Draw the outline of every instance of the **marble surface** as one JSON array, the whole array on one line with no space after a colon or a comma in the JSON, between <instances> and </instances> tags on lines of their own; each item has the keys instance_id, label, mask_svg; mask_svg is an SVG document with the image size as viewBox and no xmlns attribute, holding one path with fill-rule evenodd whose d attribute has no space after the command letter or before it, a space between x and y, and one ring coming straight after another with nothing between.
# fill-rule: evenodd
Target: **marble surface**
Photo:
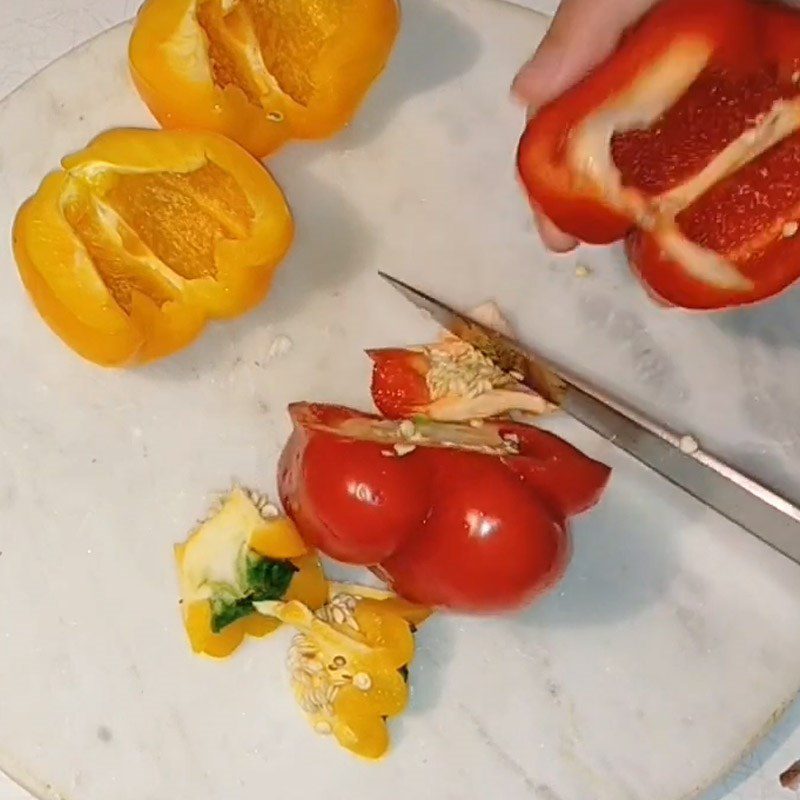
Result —
<instances>
[{"instance_id":1,"label":"marble surface","mask_svg":"<svg viewBox=\"0 0 800 800\"><path fill-rule=\"evenodd\" d=\"M213 332L196 348L167 365L120 379L84 367L63 351L30 312L7 268L0 280L2 296L17 299L0 330L2 369L16 378L0 395L4 416L0 477L20 495L9 524L5 505L0 583L11 596L0 633L6 649L0 669L0 766L19 775L42 797L127 799L124 774L145 775L136 798L232 796L217 774L186 773L185 763L207 764L213 737L196 736L198 699L213 691L236 704L243 684L266 698L262 717L233 706L219 717L254 745L231 756L245 773L270 758L280 773L291 745L305 748L346 788L393 780L354 768L307 732L287 698L265 691L274 661L255 648L222 670L188 661L176 619L150 625L174 600L168 544L202 508L204 492L236 475L269 487L270 455L285 434L280 414L263 418L258 402L279 409L298 387L318 398L332 391L340 401L364 376L356 348L424 331L422 323L372 281L375 266L394 270L464 305L496 294L497 261L507 273L501 301L515 314L525 335L575 359L678 424L696 424L724 454L791 490L800 484L794 401L798 394L797 322L791 295L769 312L749 312L719 323L664 315L645 302L612 252L589 251L577 257L595 268L590 280L574 280L574 260L550 260L537 250L507 164L519 120L499 99L511 73L545 25L520 12L488 12L488 3L462 0L457 16L439 1L411 27L391 73L346 137L318 151L289 150L275 161L275 172L306 214L324 221L324 247L305 233L264 315ZM447 770L460 798L489 796L468 766L480 761L493 786L511 797L678 800L726 769L797 687L800 607L797 572L736 530L708 516L616 456L617 476L607 505L579 525L576 564L561 592L521 620L491 626L467 621L438 624L422 643L420 690L387 773L417 765L409 776L438 800L449 789L428 779ZM119 50L125 34L119 31L64 63L0 108L4 221L42 171L104 124L147 122L109 54ZM11 89L54 57L131 13L134 3L78 0L5 0L0 13L0 92ZM708 795L715 800L780 800L776 774L800 753L797 708ZM53 564L43 569L50 593L28 597L24 571L43 550L57 552L107 604L99 609ZM265 369L253 366L278 332L292 335L294 357ZM121 504L130 495L151 498L147 508L127 509L120 542L108 541ZM420 55L443 25L452 38L431 69ZM241 432L206 424L228 406L234 388ZM562 432L603 458L614 456L602 443L563 422ZM363 203L363 174L381 163L385 184ZM457 243L431 216L443 207L463 240ZM331 373L331 347L341 338L352 353ZM310 320L330 322L325 345L307 335ZM264 739L265 715L280 721L281 736ZM508 689L489 693L478 679L485 673ZM186 470L166 484L155 464ZM471 282L455 289L453 269L468 268ZM109 748L98 732L108 723L118 743ZM90 478L97 494L88 498L75 473ZM17 790L0 782L0 800L17 800ZM84 80L82 93L70 84L69 63ZM118 463L127 464L125 493L118 488ZM25 669L46 691L18 682ZM188 430L172 439L178 410ZM21 455L47 443L48 458ZM108 577L103 570L124 563L125 575ZM453 180L465 202L451 207ZM20 370L19 346L33 355ZM334 277L325 270L330 262L345 270ZM483 203L498 217L486 224ZM38 534L20 530L34 518ZM386 224L389 213L405 226ZM363 312L365 295L376 305Z\"/></svg>"}]
</instances>

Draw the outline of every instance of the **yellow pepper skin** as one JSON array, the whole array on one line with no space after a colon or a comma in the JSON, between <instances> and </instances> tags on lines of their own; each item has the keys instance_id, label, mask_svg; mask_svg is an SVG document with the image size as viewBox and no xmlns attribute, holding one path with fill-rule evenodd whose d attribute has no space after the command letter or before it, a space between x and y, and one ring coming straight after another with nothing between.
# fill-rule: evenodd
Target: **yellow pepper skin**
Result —
<instances>
[{"instance_id":1,"label":"yellow pepper skin","mask_svg":"<svg viewBox=\"0 0 800 800\"><path fill-rule=\"evenodd\" d=\"M386 599L367 598L341 592L333 595L327 604L315 612L298 601L256 604L262 613L297 628L301 632L293 639L288 658L295 696L315 730L322 734L332 734L343 747L366 759L378 759L387 753L390 743L387 719L401 714L406 709L409 693L406 670L414 658L414 628L429 616L430 611L385 595Z\"/></svg>"},{"instance_id":2,"label":"yellow pepper skin","mask_svg":"<svg viewBox=\"0 0 800 800\"><path fill-rule=\"evenodd\" d=\"M82 151L63 160L62 169L46 177L35 195L20 208L13 229L13 247L21 278L42 318L69 347L88 360L106 367L142 364L168 355L195 341L208 320L236 317L258 304L268 292L275 270L293 242L293 220L281 190L263 166L238 145L214 133L118 129L100 135Z\"/></svg>"},{"instance_id":3,"label":"yellow pepper skin","mask_svg":"<svg viewBox=\"0 0 800 800\"><path fill-rule=\"evenodd\" d=\"M195 602L188 606L185 613L184 623L193 652L218 659L226 658L234 653L242 644L246 636L257 638L263 638L278 629L281 623L258 615L242 618L217 633L213 633L211 605L207 602Z\"/></svg>"},{"instance_id":4,"label":"yellow pepper skin","mask_svg":"<svg viewBox=\"0 0 800 800\"><path fill-rule=\"evenodd\" d=\"M281 624L280 620L259 615L251 605L248 613L219 630L215 630L211 584L220 583L224 577L234 583L242 579L233 565L238 558L251 556L291 563L295 571L282 599L287 602L298 601L314 609L324 606L328 596L328 585L316 554L308 550L291 521L276 514L276 509L254 493L236 488L221 500L217 509L184 543L175 547L175 558L181 586L181 604L184 624L191 647L195 653L221 659L230 656L241 646L246 636L261 638L275 631ZM237 595L246 596L250 587L246 585L225 587Z\"/></svg>"},{"instance_id":5,"label":"yellow pepper skin","mask_svg":"<svg viewBox=\"0 0 800 800\"><path fill-rule=\"evenodd\" d=\"M290 139L321 139L331 136L350 121L369 88L385 67L399 30L400 14L396 0L173 0L146 0L137 18L129 49L130 71L140 95L160 124L165 128L186 127L215 131L235 140L259 158L269 154Z\"/></svg>"}]
</instances>

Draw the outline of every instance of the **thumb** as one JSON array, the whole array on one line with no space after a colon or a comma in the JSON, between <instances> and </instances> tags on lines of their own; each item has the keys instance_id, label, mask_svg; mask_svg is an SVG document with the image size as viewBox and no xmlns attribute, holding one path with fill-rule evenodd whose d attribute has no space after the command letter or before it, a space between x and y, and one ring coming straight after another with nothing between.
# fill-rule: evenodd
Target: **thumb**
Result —
<instances>
[{"instance_id":1,"label":"thumb","mask_svg":"<svg viewBox=\"0 0 800 800\"><path fill-rule=\"evenodd\" d=\"M654 4L655 0L563 0L548 31L531 60L524 65L514 80L511 91L521 103L535 109L555 98L584 77L588 72L613 51L623 31Z\"/></svg>"}]
</instances>

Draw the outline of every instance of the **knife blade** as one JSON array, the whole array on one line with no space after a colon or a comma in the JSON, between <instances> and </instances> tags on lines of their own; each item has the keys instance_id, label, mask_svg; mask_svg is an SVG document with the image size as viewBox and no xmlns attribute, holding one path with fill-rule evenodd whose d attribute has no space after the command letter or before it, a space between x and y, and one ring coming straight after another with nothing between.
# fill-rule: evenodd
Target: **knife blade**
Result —
<instances>
[{"instance_id":1,"label":"knife blade","mask_svg":"<svg viewBox=\"0 0 800 800\"><path fill-rule=\"evenodd\" d=\"M415 306L429 315L446 330L474 346L503 370L523 375L523 382L588 427L705 505L741 527L793 561L800 565L800 506L702 449L692 436L678 433L557 365L531 348L484 325L431 296L381 271L379 275Z\"/></svg>"}]
</instances>

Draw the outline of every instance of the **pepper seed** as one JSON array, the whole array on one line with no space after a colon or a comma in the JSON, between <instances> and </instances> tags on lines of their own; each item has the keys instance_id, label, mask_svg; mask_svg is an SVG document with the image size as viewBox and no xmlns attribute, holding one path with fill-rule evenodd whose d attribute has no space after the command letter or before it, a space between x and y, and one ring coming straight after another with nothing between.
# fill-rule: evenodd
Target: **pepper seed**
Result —
<instances>
[{"instance_id":1,"label":"pepper seed","mask_svg":"<svg viewBox=\"0 0 800 800\"><path fill-rule=\"evenodd\" d=\"M369 675L364 672L356 673L353 678L353 685L361 691L368 691L372 686L372 681Z\"/></svg>"}]
</instances>

